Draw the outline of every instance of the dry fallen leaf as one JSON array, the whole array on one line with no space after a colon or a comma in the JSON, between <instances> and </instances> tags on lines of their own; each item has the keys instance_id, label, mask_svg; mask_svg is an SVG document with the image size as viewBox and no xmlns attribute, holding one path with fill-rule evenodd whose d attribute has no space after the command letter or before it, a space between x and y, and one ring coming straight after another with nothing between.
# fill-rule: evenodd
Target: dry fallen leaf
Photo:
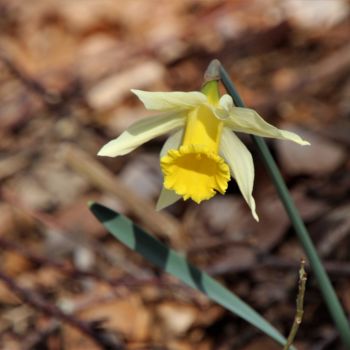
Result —
<instances>
[{"instance_id":1,"label":"dry fallen leaf","mask_svg":"<svg viewBox=\"0 0 350 350\"><path fill-rule=\"evenodd\" d=\"M181 305L180 303L169 302L159 305L157 308L161 323L163 336L172 337L177 337L186 333L194 323L198 315L198 310L194 306L190 305Z\"/></svg>"},{"instance_id":2,"label":"dry fallen leaf","mask_svg":"<svg viewBox=\"0 0 350 350\"><path fill-rule=\"evenodd\" d=\"M282 128L296 133L311 143L310 146L301 147L290 142L284 141L277 141L277 147L278 157L283 167L290 176L303 174L312 175L320 175L327 174L333 171L345 161L346 157L346 152L341 145L336 144L324 138L309 131L306 131L300 128L289 126L291 125L282 125Z\"/></svg>"},{"instance_id":3,"label":"dry fallen leaf","mask_svg":"<svg viewBox=\"0 0 350 350\"><path fill-rule=\"evenodd\" d=\"M142 301L138 295L134 294L135 295L129 295L121 299L117 299L107 302L94 305L80 312L79 317L86 320L94 321L102 320L105 327L123 335L129 341L134 341L138 342L147 340L150 336L151 332L152 320L149 310L143 305Z\"/></svg>"},{"instance_id":4,"label":"dry fallen leaf","mask_svg":"<svg viewBox=\"0 0 350 350\"><path fill-rule=\"evenodd\" d=\"M155 61L147 61L143 63L127 69L127 70L115 74L106 78L91 88L87 95L87 100L92 107L97 110L105 110L114 107L120 103L125 96L130 93L130 89L135 88L145 88L156 81L160 80L164 72L163 67Z\"/></svg>"}]
</instances>

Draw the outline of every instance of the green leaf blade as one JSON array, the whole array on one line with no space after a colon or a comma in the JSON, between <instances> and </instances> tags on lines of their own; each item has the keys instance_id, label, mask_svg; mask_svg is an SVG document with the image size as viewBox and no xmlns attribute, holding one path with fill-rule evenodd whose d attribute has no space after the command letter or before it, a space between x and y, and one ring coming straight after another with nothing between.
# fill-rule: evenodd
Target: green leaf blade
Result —
<instances>
[{"instance_id":1,"label":"green leaf blade","mask_svg":"<svg viewBox=\"0 0 350 350\"><path fill-rule=\"evenodd\" d=\"M166 272L176 277L189 286L204 293L209 298L257 328L283 346L286 342L285 337L275 328L247 304L238 297L207 274L195 267L179 254L169 248L124 216L112 210L97 203L91 203L90 208L92 212L96 217L115 238L134 251L142 255L145 259Z\"/></svg>"}]
</instances>

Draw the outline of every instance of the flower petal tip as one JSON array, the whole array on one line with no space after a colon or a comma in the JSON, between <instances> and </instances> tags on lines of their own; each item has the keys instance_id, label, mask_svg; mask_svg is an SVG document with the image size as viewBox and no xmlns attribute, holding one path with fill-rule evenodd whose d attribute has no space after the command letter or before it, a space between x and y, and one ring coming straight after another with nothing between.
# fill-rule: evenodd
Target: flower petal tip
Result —
<instances>
[{"instance_id":1,"label":"flower petal tip","mask_svg":"<svg viewBox=\"0 0 350 350\"><path fill-rule=\"evenodd\" d=\"M98 152L97 155L100 156L108 156L104 150L103 146Z\"/></svg>"},{"instance_id":2,"label":"flower petal tip","mask_svg":"<svg viewBox=\"0 0 350 350\"><path fill-rule=\"evenodd\" d=\"M131 92L136 95L140 92L143 92L141 90L135 89L130 89Z\"/></svg>"},{"instance_id":3,"label":"flower petal tip","mask_svg":"<svg viewBox=\"0 0 350 350\"><path fill-rule=\"evenodd\" d=\"M97 155L100 156L115 157L115 155L111 148L107 143L106 145L105 145L98 151Z\"/></svg>"},{"instance_id":4,"label":"flower petal tip","mask_svg":"<svg viewBox=\"0 0 350 350\"><path fill-rule=\"evenodd\" d=\"M299 137L297 138L299 139L290 140L293 141L298 144L302 146L309 146L311 145L310 142L307 141Z\"/></svg>"},{"instance_id":5,"label":"flower petal tip","mask_svg":"<svg viewBox=\"0 0 350 350\"><path fill-rule=\"evenodd\" d=\"M156 211L159 211L166 208L171 205L178 201L178 200L182 198L174 192L163 187L157 202L156 205Z\"/></svg>"},{"instance_id":6,"label":"flower petal tip","mask_svg":"<svg viewBox=\"0 0 350 350\"><path fill-rule=\"evenodd\" d=\"M158 213L160 211L165 208L163 207L157 203L155 209Z\"/></svg>"}]
</instances>

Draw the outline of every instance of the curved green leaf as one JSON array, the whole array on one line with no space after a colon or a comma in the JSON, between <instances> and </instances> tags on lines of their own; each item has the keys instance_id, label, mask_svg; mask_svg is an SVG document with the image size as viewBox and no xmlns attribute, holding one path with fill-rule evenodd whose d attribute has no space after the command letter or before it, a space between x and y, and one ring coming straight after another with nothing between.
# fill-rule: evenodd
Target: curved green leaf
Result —
<instances>
[{"instance_id":1,"label":"curved green leaf","mask_svg":"<svg viewBox=\"0 0 350 350\"><path fill-rule=\"evenodd\" d=\"M282 345L286 344L286 339L271 325L261 316L248 305L227 289L204 272L191 265L185 258L168 247L136 225L130 220L124 216L112 210L97 203L90 203L90 209L96 217L106 228L111 234L129 248L139 253L147 260L168 273L175 276L189 286L204 293L209 298L248 322L263 332Z\"/></svg>"}]
</instances>

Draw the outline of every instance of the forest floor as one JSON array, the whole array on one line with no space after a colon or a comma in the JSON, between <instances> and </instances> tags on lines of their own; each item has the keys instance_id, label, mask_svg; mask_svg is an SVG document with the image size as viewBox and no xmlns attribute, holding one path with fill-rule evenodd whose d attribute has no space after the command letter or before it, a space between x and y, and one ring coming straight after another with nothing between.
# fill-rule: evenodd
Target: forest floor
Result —
<instances>
[{"instance_id":1,"label":"forest floor","mask_svg":"<svg viewBox=\"0 0 350 350\"><path fill-rule=\"evenodd\" d=\"M256 175L254 191L260 223L254 221L234 182L230 182L228 192L200 205L182 201L157 214L154 207L162 185L158 153L165 138L153 140L127 156L110 159L95 156L101 146L118 135L131 123L150 114L130 91L131 87L152 91L188 91L200 89L204 72L211 59L218 58L229 72L246 104L276 126L297 132L313 145L307 149L284 141L268 140L269 144L345 309L350 314L350 104L350 1L344 1L182 0L171 1L71 0L0 0L0 339L0 348L5 350L44 349L93 350L97 349L242 350L272 350L281 348L252 327L201 295L149 265L112 238L88 211L87 200L96 200L127 215L172 247L186 254L193 263L215 277L257 310L284 334L288 333L294 318L300 260L305 256L250 137L240 135L254 156ZM311 270L308 269L304 318L295 343L299 350L343 349ZM143 215L139 207L146 207L151 215ZM125 200L126 190L132 199Z\"/></svg>"}]
</instances>

